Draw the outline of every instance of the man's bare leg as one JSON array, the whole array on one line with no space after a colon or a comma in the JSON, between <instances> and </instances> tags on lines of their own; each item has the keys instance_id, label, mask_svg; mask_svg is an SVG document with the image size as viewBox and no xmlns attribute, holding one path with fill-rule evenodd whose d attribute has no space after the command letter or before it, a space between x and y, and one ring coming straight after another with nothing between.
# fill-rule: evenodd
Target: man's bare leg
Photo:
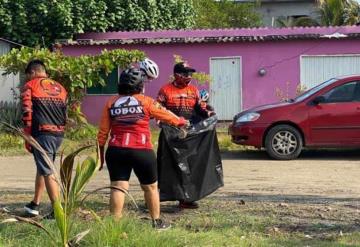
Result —
<instances>
[{"instance_id":1,"label":"man's bare leg","mask_svg":"<svg viewBox=\"0 0 360 247\"><path fill-rule=\"evenodd\" d=\"M59 198L59 186L55 179L55 177L52 173L51 175L45 176L44 178L47 192L49 196L49 198L52 204Z\"/></svg>"},{"instance_id":2,"label":"man's bare leg","mask_svg":"<svg viewBox=\"0 0 360 247\"><path fill-rule=\"evenodd\" d=\"M44 176L41 176L37 171L35 182L35 191L34 196L32 201L36 204L39 205L41 201L43 193L44 193L46 186L45 188L45 183Z\"/></svg>"}]
</instances>

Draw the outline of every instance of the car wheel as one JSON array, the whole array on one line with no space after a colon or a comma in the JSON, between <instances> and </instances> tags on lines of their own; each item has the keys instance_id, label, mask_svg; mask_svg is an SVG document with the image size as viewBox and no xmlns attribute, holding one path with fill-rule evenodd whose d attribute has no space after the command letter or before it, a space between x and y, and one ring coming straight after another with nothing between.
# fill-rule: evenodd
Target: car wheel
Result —
<instances>
[{"instance_id":1,"label":"car wheel","mask_svg":"<svg viewBox=\"0 0 360 247\"><path fill-rule=\"evenodd\" d=\"M297 158L301 152L303 145L303 141L301 135L297 129L289 125L278 125L271 128L267 134L265 140L265 147L268 154L271 158L281 160L289 160Z\"/></svg>"}]
</instances>

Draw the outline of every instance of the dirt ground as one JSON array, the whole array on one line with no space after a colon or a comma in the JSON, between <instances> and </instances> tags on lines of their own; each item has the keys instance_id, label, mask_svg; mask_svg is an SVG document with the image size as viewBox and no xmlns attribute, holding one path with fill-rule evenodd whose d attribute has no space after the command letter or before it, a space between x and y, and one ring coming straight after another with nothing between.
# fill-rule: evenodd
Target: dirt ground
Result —
<instances>
[{"instance_id":1,"label":"dirt ground","mask_svg":"<svg viewBox=\"0 0 360 247\"><path fill-rule=\"evenodd\" d=\"M318 243L325 241L323 247L332 242L336 247L342 241L348 240L349 246L360 246L360 236L357 235L360 230L360 152L356 150L335 151L323 150L304 151L299 159L291 161L281 161L269 160L265 152L256 151L236 152L222 154L225 186L201 201L199 210L188 212L179 211L176 202L170 202L162 203L161 210L164 217L171 222L179 225L182 217L188 217L190 223L197 217L207 217L208 210L219 211L224 215L228 212L238 212L237 217L245 217L250 225L249 231L255 234L264 234L271 237L281 234L286 238L292 238L304 241L314 241ZM31 156L0 157L0 220L1 218L1 209L5 207L17 215L24 216L23 205L31 199L34 185L35 168ZM104 191L91 197L91 205L96 205L96 212L101 216L108 215L108 192ZM95 176L89 186L88 190L108 185L108 174L106 168ZM143 204L142 194L136 178L132 176L130 183L130 194L135 197L140 206ZM254 221L254 217L258 220L267 220L261 230L253 229L250 223ZM319 246L311 244L306 245L289 242L281 246ZM49 204L44 204L42 212L50 212ZM127 207L130 213L135 211L130 202ZM139 217L144 218L148 217L147 212L142 212ZM246 224L240 226L246 229Z\"/></svg>"},{"instance_id":2,"label":"dirt ground","mask_svg":"<svg viewBox=\"0 0 360 247\"><path fill-rule=\"evenodd\" d=\"M225 186L211 196L228 196L242 198L249 200L282 201L305 201L309 202L344 201L349 201L353 203L360 201L360 151L356 150L335 151L324 150L304 151L299 159L290 161L281 161L269 160L265 152L255 151L228 153L222 154ZM13 192L29 192L33 191L34 183L35 169L32 156L28 156L4 157L0 157L0 193ZM108 185L108 174L105 168L103 171L98 173L89 186L89 189ZM130 191L139 191L136 178L132 177Z\"/></svg>"}]
</instances>

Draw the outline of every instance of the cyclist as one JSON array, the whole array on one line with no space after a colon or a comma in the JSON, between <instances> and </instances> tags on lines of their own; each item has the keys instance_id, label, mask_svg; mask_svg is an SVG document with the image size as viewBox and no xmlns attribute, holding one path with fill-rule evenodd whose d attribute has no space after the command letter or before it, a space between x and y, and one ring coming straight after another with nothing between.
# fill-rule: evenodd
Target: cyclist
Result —
<instances>
[{"instance_id":1,"label":"cyclist","mask_svg":"<svg viewBox=\"0 0 360 247\"><path fill-rule=\"evenodd\" d=\"M141 69L131 68L121 72L118 88L118 95L111 98L106 104L103 111L98 134L98 141L100 146L101 168L102 169L105 158L109 173L111 186L117 187L128 190L131 171L133 170L138 178L152 219L152 224L155 229L162 230L167 229L171 226L160 218L160 205L157 178L157 166L155 154L152 148L149 121L152 117L175 126L183 126L189 123L183 117L179 117L164 108L157 102L151 98L142 94L144 86L145 74ZM122 215L125 194L120 191L115 189L111 189L110 200L110 210L114 217L118 220ZM110 138L105 156L104 154L104 147L107 141L110 132Z\"/></svg>"}]
</instances>

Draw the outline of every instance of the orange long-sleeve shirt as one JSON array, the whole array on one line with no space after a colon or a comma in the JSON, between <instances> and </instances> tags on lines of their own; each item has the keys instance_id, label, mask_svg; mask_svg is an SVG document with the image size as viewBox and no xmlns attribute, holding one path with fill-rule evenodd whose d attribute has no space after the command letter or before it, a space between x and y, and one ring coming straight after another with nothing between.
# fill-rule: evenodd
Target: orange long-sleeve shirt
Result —
<instances>
[{"instance_id":1,"label":"orange long-sleeve shirt","mask_svg":"<svg viewBox=\"0 0 360 247\"><path fill-rule=\"evenodd\" d=\"M42 134L49 134L59 136L63 135L66 122L66 109L67 93L64 87L59 83L48 78L36 78L27 82L22 89L21 98L22 98L23 118L22 118L24 125L26 131L34 136Z\"/></svg>"},{"instance_id":2,"label":"orange long-sleeve shirt","mask_svg":"<svg viewBox=\"0 0 360 247\"><path fill-rule=\"evenodd\" d=\"M150 118L153 117L163 122L176 126L184 124L184 120L178 117L174 114L163 107L157 102L151 98L141 94L137 94L130 96L113 96L106 104L103 111L99 127L98 140L100 146L104 146L108 138L109 133L110 131L110 137L109 146L113 146L126 148L143 149L152 149L150 128L149 125Z\"/></svg>"},{"instance_id":3,"label":"orange long-sleeve shirt","mask_svg":"<svg viewBox=\"0 0 360 247\"><path fill-rule=\"evenodd\" d=\"M194 113L194 109L196 105L199 101L199 92L197 88L193 85L189 85L183 88L178 88L172 83L168 83L162 87L159 92L157 97L157 101L167 109L179 116L181 116L187 119L190 119Z\"/></svg>"}]
</instances>

